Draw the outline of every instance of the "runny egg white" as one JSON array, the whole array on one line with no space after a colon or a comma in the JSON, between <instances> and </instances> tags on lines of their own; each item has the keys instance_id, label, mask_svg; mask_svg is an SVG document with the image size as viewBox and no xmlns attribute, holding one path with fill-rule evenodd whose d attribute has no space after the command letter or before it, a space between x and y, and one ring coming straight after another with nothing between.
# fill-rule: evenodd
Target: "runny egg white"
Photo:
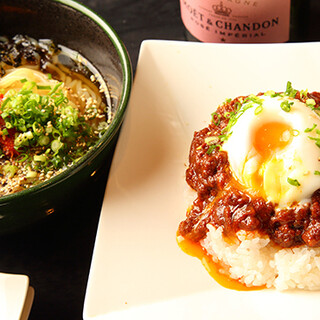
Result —
<instances>
[{"instance_id":1,"label":"runny egg white","mask_svg":"<svg viewBox=\"0 0 320 320\"><path fill-rule=\"evenodd\" d=\"M229 137L222 146L223 150L227 151L230 165L233 174L238 182L247 188L255 190L267 200L272 202L279 207L289 206L295 203L303 203L310 200L312 193L320 187L320 118L315 111L299 100L284 96L275 96L263 95L258 97L261 103L250 102L242 104L240 115L229 131ZM281 104L287 107L281 109Z\"/></svg>"}]
</instances>

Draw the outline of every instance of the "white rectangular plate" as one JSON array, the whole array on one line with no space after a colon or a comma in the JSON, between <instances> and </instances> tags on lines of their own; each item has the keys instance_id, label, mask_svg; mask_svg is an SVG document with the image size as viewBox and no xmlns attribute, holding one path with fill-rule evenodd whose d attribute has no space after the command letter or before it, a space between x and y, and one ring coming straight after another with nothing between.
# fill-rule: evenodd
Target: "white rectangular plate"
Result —
<instances>
[{"instance_id":1,"label":"white rectangular plate","mask_svg":"<svg viewBox=\"0 0 320 320\"><path fill-rule=\"evenodd\" d=\"M227 98L270 90L285 91L287 80L291 81L294 88L320 92L320 43L287 44L229 45L150 40L142 43L137 69L127 115L121 133L113 160L101 214L86 295L83 315L85 319L242 319L250 320L272 319L320 319L319 292L288 292L282 293L271 290L240 292L226 289L218 285L207 273L199 260L182 253L176 242L176 231L194 197L190 192L185 181L185 173L190 145L194 131L201 129L207 125L215 108Z\"/></svg>"},{"instance_id":2,"label":"white rectangular plate","mask_svg":"<svg viewBox=\"0 0 320 320\"><path fill-rule=\"evenodd\" d=\"M29 279L26 275L14 274L0 273L0 319L11 320L27 320L31 307L33 299L33 294L30 299L29 296Z\"/></svg>"}]
</instances>

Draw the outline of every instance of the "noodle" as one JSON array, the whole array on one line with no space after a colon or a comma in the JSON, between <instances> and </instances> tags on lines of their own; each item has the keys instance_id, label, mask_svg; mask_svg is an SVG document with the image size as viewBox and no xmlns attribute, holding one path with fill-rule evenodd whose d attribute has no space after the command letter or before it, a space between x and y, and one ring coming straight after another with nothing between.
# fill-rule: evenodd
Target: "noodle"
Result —
<instances>
[{"instance_id":1,"label":"noodle","mask_svg":"<svg viewBox=\"0 0 320 320\"><path fill-rule=\"evenodd\" d=\"M30 61L22 54L21 63L17 66L10 56L11 45L10 41L4 45L8 50L8 56L3 55L4 49L0 55L0 65L2 77L0 77L0 196L19 191L45 181L58 174L76 162L93 147L106 130L110 121L110 109L107 104L110 99L105 82L95 81L102 80L101 76L93 75L87 72L87 62L82 56L80 61L85 61L85 66L69 58L71 67L60 64L59 55L67 53L56 49L51 57L46 51L46 60L40 59L43 52L43 44L39 53L33 39L29 44L35 52L33 57L35 60ZM86 75L73 70L72 64L76 65L78 70L83 70ZM93 83L89 77L99 84L100 88ZM107 93L106 96L102 96L100 91ZM0 39L0 49L2 44Z\"/></svg>"}]
</instances>

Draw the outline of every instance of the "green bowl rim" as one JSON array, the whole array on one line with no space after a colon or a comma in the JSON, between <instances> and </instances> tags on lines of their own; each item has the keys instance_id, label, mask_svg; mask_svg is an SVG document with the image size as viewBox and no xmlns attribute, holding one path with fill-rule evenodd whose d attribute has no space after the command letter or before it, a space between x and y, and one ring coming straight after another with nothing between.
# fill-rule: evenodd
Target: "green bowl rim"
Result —
<instances>
[{"instance_id":1,"label":"green bowl rim","mask_svg":"<svg viewBox=\"0 0 320 320\"><path fill-rule=\"evenodd\" d=\"M129 99L132 83L132 68L130 59L126 48L113 28L102 18L95 12L84 5L72 0L54 0L54 1L70 7L82 13L87 16L99 26L107 35L113 44L119 56L123 72L123 88L121 94L121 98L115 115L105 134L100 138L96 145L92 148L75 164L71 166L56 176L44 182L26 189L0 197L0 205L16 197L24 197L32 193L36 193L41 189L45 189L67 178L70 172L77 172L88 159L96 157L94 155L97 149L102 147L109 143L115 135L122 123Z\"/></svg>"}]
</instances>

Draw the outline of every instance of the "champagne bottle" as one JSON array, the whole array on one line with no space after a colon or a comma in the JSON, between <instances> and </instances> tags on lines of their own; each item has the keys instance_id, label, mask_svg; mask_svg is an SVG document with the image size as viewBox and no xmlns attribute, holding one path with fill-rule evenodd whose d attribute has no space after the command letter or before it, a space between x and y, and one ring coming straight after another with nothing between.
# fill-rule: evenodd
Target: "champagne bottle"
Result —
<instances>
[{"instance_id":1,"label":"champagne bottle","mask_svg":"<svg viewBox=\"0 0 320 320\"><path fill-rule=\"evenodd\" d=\"M307 18L308 0L180 0L181 17L186 29L186 39L205 42L228 43L272 43L292 41L302 41L306 28Z\"/></svg>"},{"instance_id":2,"label":"champagne bottle","mask_svg":"<svg viewBox=\"0 0 320 320\"><path fill-rule=\"evenodd\" d=\"M309 24L309 19L310 1L308 0L291 0L291 8L290 31L290 41L306 41Z\"/></svg>"}]
</instances>

